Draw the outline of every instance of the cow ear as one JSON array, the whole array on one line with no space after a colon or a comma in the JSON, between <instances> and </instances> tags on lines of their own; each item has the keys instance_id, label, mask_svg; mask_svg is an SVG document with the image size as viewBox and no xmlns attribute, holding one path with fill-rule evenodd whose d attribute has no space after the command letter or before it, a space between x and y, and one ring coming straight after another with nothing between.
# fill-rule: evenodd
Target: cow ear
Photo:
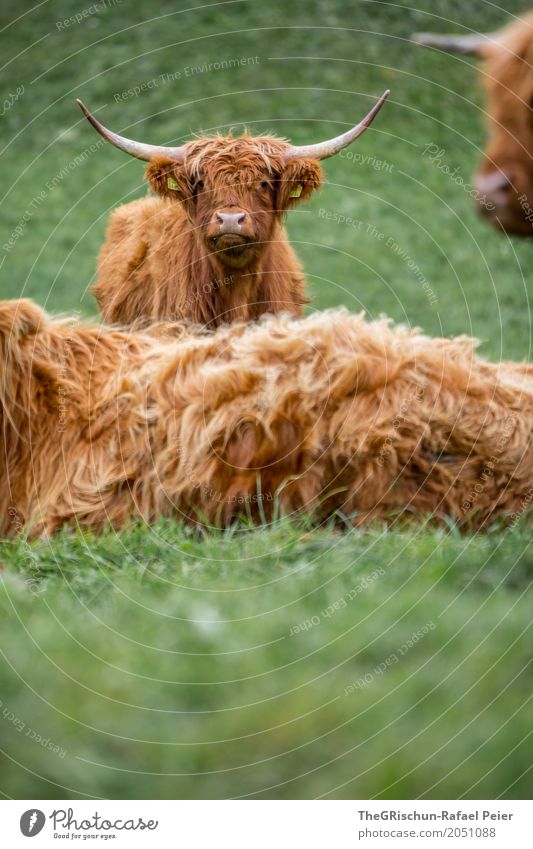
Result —
<instances>
[{"instance_id":1,"label":"cow ear","mask_svg":"<svg viewBox=\"0 0 533 849\"><path fill-rule=\"evenodd\" d=\"M188 181L183 166L165 157L158 157L151 161L146 170L145 175L151 187L158 196L181 201L189 199L191 193Z\"/></svg>"},{"instance_id":2,"label":"cow ear","mask_svg":"<svg viewBox=\"0 0 533 849\"><path fill-rule=\"evenodd\" d=\"M2 422L3 409L10 408L15 418L9 418L13 424L17 418L29 416L32 410L31 389L29 375L38 361L38 351L36 337L40 329L46 328L47 317L43 310L28 299L0 301L0 422Z\"/></svg>"},{"instance_id":3,"label":"cow ear","mask_svg":"<svg viewBox=\"0 0 533 849\"><path fill-rule=\"evenodd\" d=\"M32 336L38 331L40 327L45 325L47 320L46 313L29 299L0 301L0 345L13 345L28 336Z\"/></svg>"},{"instance_id":4,"label":"cow ear","mask_svg":"<svg viewBox=\"0 0 533 849\"><path fill-rule=\"evenodd\" d=\"M288 162L279 177L277 206L279 211L285 211L303 200L307 200L314 190L320 189L323 181L323 173L319 161L312 159L297 158Z\"/></svg>"}]
</instances>

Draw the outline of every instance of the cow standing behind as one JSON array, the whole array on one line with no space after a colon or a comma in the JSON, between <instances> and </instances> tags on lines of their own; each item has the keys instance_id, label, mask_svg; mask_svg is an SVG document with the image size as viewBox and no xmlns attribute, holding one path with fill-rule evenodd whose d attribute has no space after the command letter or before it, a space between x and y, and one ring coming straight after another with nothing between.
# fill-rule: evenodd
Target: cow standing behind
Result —
<instances>
[{"instance_id":1,"label":"cow standing behind","mask_svg":"<svg viewBox=\"0 0 533 849\"><path fill-rule=\"evenodd\" d=\"M149 162L145 175L156 195L121 206L112 213L105 243L99 257L95 294L104 320L127 325L147 324L160 320L187 319L213 327L221 323L254 319L266 312L286 311L299 316L306 301L305 284L299 261L289 243L282 220L287 210L319 188L323 178L320 160L332 156L353 142L370 124L388 96L386 91L363 121L341 136L318 144L296 146L272 136L204 136L172 149L134 142L107 130L79 103L88 120L102 136L126 153Z\"/></svg>"},{"instance_id":2,"label":"cow standing behind","mask_svg":"<svg viewBox=\"0 0 533 849\"><path fill-rule=\"evenodd\" d=\"M474 180L479 199L478 210L496 227L517 235L533 236L533 13L529 13L501 30L487 35L473 34L455 36L421 33L414 35L413 40L424 45L455 53L474 55L485 59L482 76L488 97L488 116L489 140Z\"/></svg>"}]
</instances>

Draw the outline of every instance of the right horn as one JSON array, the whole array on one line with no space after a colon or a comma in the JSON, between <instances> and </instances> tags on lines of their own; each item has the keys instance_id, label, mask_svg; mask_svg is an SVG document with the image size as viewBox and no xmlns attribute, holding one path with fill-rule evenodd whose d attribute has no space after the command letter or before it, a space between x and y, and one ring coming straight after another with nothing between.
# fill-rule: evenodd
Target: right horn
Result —
<instances>
[{"instance_id":1,"label":"right horn","mask_svg":"<svg viewBox=\"0 0 533 849\"><path fill-rule=\"evenodd\" d=\"M415 43L453 53L467 55L471 55L483 57L488 55L495 49L498 33L461 35L443 35L431 33L416 33L412 35L410 40Z\"/></svg>"},{"instance_id":2,"label":"right horn","mask_svg":"<svg viewBox=\"0 0 533 849\"><path fill-rule=\"evenodd\" d=\"M297 157L305 157L320 160L333 156L354 142L370 125L382 107L391 92L387 89L382 95L374 106L361 122L346 132L334 138L321 142L313 144L298 146L293 145L285 155L286 161Z\"/></svg>"}]
</instances>

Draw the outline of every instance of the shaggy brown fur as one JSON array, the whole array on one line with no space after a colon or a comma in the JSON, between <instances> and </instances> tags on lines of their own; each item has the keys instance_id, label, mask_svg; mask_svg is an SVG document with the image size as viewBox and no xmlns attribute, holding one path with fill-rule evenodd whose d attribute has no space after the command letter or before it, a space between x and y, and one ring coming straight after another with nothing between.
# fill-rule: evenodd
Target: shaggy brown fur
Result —
<instances>
[{"instance_id":1,"label":"shaggy brown fur","mask_svg":"<svg viewBox=\"0 0 533 849\"><path fill-rule=\"evenodd\" d=\"M443 37L442 45L425 35L415 36L415 40L455 52L473 53L484 59L481 69L482 77L488 97L487 107L489 136L487 147L474 179L477 191L478 210L495 226L520 235L533 236L533 11L484 40L480 40L470 49L466 44L461 50L460 39Z\"/></svg>"},{"instance_id":2,"label":"shaggy brown fur","mask_svg":"<svg viewBox=\"0 0 533 849\"><path fill-rule=\"evenodd\" d=\"M265 312L286 311L299 316L306 301L304 279L299 262L288 242L282 219L288 209L320 187L323 172L318 161L300 158L285 163L283 154L292 147L285 141L271 137L219 136L198 138L187 144L184 164L178 164L161 157L151 162L146 171L147 178L157 197L138 200L114 210L98 263L98 278L94 290L103 317L106 321L130 325L165 320L187 319L213 327L225 322L254 319ZM220 214L239 214L244 220L231 232L220 234Z\"/></svg>"},{"instance_id":3,"label":"shaggy brown fur","mask_svg":"<svg viewBox=\"0 0 533 849\"><path fill-rule=\"evenodd\" d=\"M478 172L480 178L497 173L507 175L508 181L502 195L494 198L496 209L485 211L492 223L509 231L522 235L533 236L533 12L513 23L499 33L498 42L486 50L486 59L483 69L483 78L488 97L489 131L488 145Z\"/></svg>"},{"instance_id":4,"label":"shaggy brown fur","mask_svg":"<svg viewBox=\"0 0 533 849\"><path fill-rule=\"evenodd\" d=\"M182 516L191 521L225 524L242 512L258 520L273 518L277 504L282 513L312 509L318 522L339 510L358 521L373 517L389 517L396 511L452 517L464 527L482 527L494 517L522 513L533 497L533 367L523 364L490 364L475 356L471 339L432 339L384 321L370 323L345 311L316 314L302 321L274 315L256 325L232 325L211 333L185 330L181 338L126 332L50 318L32 303L24 300L0 303L0 530L4 535L28 528L33 533L52 533L65 524L102 528L107 522L116 528L137 515L150 522L160 515Z\"/></svg>"}]
</instances>

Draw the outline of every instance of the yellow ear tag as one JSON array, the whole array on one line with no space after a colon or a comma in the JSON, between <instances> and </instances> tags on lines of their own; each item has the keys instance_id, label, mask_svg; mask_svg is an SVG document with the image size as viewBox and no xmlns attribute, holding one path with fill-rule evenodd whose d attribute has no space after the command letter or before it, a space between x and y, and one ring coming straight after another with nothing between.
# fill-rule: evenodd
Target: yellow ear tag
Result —
<instances>
[{"instance_id":1,"label":"yellow ear tag","mask_svg":"<svg viewBox=\"0 0 533 849\"><path fill-rule=\"evenodd\" d=\"M299 183L291 192L289 196L291 198L298 198L302 195L303 186Z\"/></svg>"},{"instance_id":2,"label":"yellow ear tag","mask_svg":"<svg viewBox=\"0 0 533 849\"><path fill-rule=\"evenodd\" d=\"M173 191L180 191L179 185L178 184L174 178L168 175L167 180L167 188Z\"/></svg>"}]
</instances>

